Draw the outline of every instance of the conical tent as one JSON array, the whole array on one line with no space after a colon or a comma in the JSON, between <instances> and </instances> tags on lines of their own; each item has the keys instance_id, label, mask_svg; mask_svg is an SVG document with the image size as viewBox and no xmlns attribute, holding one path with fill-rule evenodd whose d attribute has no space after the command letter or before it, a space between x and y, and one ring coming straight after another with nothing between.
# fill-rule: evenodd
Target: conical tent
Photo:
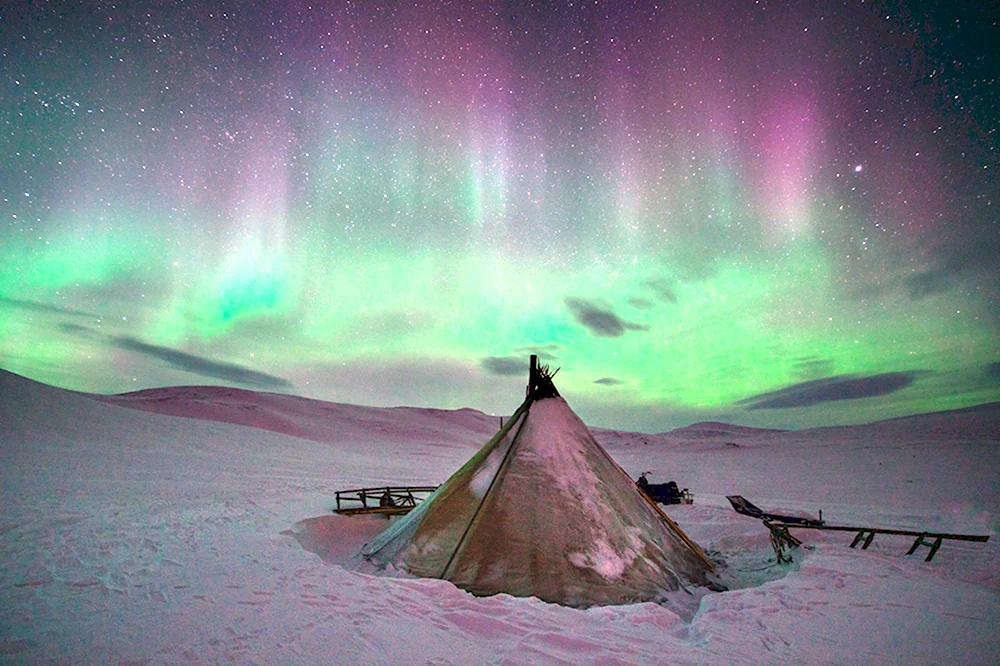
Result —
<instances>
[{"instance_id":1,"label":"conical tent","mask_svg":"<svg viewBox=\"0 0 1000 666\"><path fill-rule=\"evenodd\" d=\"M690 583L703 584L711 563L666 515L641 494L630 477L611 458L555 389L545 368L536 372L534 356L527 399L495 436L433 494L363 548L362 556L377 566L393 566L417 576L446 579L478 596L505 593L517 596L534 596L550 602L579 607L645 601Z\"/></svg>"}]
</instances>

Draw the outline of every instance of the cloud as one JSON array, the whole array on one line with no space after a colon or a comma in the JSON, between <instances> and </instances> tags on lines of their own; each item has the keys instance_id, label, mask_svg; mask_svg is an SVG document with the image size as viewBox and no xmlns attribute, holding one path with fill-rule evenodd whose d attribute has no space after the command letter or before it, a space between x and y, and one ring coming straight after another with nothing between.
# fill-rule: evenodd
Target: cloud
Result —
<instances>
[{"instance_id":1,"label":"cloud","mask_svg":"<svg viewBox=\"0 0 1000 666\"><path fill-rule=\"evenodd\" d=\"M932 269L907 278L904 281L910 300L918 300L927 296L946 291L951 285L955 278L954 274L947 270L939 269Z\"/></svg>"},{"instance_id":2,"label":"cloud","mask_svg":"<svg viewBox=\"0 0 1000 666\"><path fill-rule=\"evenodd\" d=\"M409 357L403 360L374 363L348 360L344 363L326 364L315 364L297 369L296 382L297 386L306 386L315 397L342 402L383 406L399 405L441 408L473 408L508 415L517 405L519 396L523 399L525 381L527 377L527 360L524 361L524 375L517 377L496 376L478 372L466 362L443 358Z\"/></svg>"},{"instance_id":3,"label":"cloud","mask_svg":"<svg viewBox=\"0 0 1000 666\"><path fill-rule=\"evenodd\" d=\"M434 317L427 311L384 311L361 315L356 318L352 327L368 335L377 336L381 339L386 338L403 338L428 327L434 323Z\"/></svg>"},{"instance_id":4,"label":"cloud","mask_svg":"<svg viewBox=\"0 0 1000 666\"><path fill-rule=\"evenodd\" d=\"M853 375L827 378L799 383L776 391L760 394L740 401L736 404L747 405L749 410L805 407L827 402L865 398L889 394L907 387L914 382L917 372L891 372L876 375L860 377Z\"/></svg>"},{"instance_id":5,"label":"cloud","mask_svg":"<svg viewBox=\"0 0 1000 666\"><path fill-rule=\"evenodd\" d=\"M628 330L648 330L649 326L629 322L621 319L610 310L604 309L593 303L582 299L568 298L564 301L572 312L577 321L598 337L620 337Z\"/></svg>"},{"instance_id":6,"label":"cloud","mask_svg":"<svg viewBox=\"0 0 1000 666\"><path fill-rule=\"evenodd\" d=\"M956 221L955 232L952 236L941 241L932 251L936 256L934 263L927 269L903 280L906 290L911 300L917 300L947 291L962 281L967 281L973 275L985 283L995 282L997 271L996 257L1000 251L1000 240L992 227L983 227L977 224L969 225L969 221Z\"/></svg>"},{"instance_id":7,"label":"cloud","mask_svg":"<svg viewBox=\"0 0 1000 666\"><path fill-rule=\"evenodd\" d=\"M632 307L636 309L647 310L652 308L654 304L647 299L639 297L627 297L626 300L628 304Z\"/></svg>"},{"instance_id":8,"label":"cloud","mask_svg":"<svg viewBox=\"0 0 1000 666\"><path fill-rule=\"evenodd\" d=\"M610 386L620 385L624 383L623 381L610 377L604 377L593 381L596 384Z\"/></svg>"},{"instance_id":9,"label":"cloud","mask_svg":"<svg viewBox=\"0 0 1000 666\"><path fill-rule=\"evenodd\" d=\"M833 371L834 366L834 362L830 359L815 356L798 358L794 362L795 372L798 377L805 379L827 376Z\"/></svg>"},{"instance_id":10,"label":"cloud","mask_svg":"<svg viewBox=\"0 0 1000 666\"><path fill-rule=\"evenodd\" d=\"M481 367L489 373L494 375L509 376L518 376L522 375L527 376L528 372L528 363L525 358L517 357L486 357L480 363Z\"/></svg>"},{"instance_id":11,"label":"cloud","mask_svg":"<svg viewBox=\"0 0 1000 666\"><path fill-rule=\"evenodd\" d=\"M658 298L662 301L668 303L676 303L678 299L669 281L664 278L655 278L647 281L646 285L650 287Z\"/></svg>"},{"instance_id":12,"label":"cloud","mask_svg":"<svg viewBox=\"0 0 1000 666\"><path fill-rule=\"evenodd\" d=\"M249 369L241 365L215 361L166 347L148 344L129 336L114 336L109 339L116 346L122 349L135 352L164 361L174 367L204 376L263 389L286 389L293 388L292 384L286 380L269 374Z\"/></svg>"},{"instance_id":13,"label":"cloud","mask_svg":"<svg viewBox=\"0 0 1000 666\"><path fill-rule=\"evenodd\" d=\"M66 333L86 338L95 338L98 334L92 329L85 326L69 322L65 322L58 324L57 328Z\"/></svg>"},{"instance_id":14,"label":"cloud","mask_svg":"<svg viewBox=\"0 0 1000 666\"><path fill-rule=\"evenodd\" d=\"M515 354L527 356L533 354L538 355L540 359L547 360L556 360L558 351L559 353L562 349L561 345L554 343L550 343L542 345L524 346L512 350Z\"/></svg>"},{"instance_id":15,"label":"cloud","mask_svg":"<svg viewBox=\"0 0 1000 666\"><path fill-rule=\"evenodd\" d=\"M41 312L53 314L61 314L86 317L100 319L99 315L84 311L45 304L34 301L19 299L0 297L0 304L12 306L37 312Z\"/></svg>"}]
</instances>

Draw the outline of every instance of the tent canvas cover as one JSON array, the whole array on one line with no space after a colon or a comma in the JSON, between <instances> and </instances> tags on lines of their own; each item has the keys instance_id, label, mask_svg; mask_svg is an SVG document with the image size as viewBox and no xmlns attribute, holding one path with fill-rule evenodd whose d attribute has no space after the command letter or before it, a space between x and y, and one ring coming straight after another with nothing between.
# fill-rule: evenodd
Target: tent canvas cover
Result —
<instances>
[{"instance_id":1,"label":"tent canvas cover","mask_svg":"<svg viewBox=\"0 0 1000 666\"><path fill-rule=\"evenodd\" d=\"M415 576L446 579L475 595L504 593L578 607L639 602L661 598L668 592L706 583L711 563L671 520L641 494L628 474L606 452L557 391L546 368L537 368L534 356L526 399L498 433L425 501L390 526L362 549L361 556L379 569L399 568Z\"/></svg>"}]
</instances>

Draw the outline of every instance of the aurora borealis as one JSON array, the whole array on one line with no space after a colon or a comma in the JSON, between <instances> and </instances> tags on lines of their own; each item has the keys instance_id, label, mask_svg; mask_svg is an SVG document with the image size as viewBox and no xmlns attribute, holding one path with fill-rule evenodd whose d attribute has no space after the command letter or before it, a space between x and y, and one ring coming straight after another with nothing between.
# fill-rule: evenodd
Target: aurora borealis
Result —
<instances>
[{"instance_id":1,"label":"aurora borealis","mask_svg":"<svg viewBox=\"0 0 1000 666\"><path fill-rule=\"evenodd\" d=\"M178 384L224 384L362 404L466 407L506 414L518 404L532 351L560 370L558 388L590 424L654 432L708 418L777 428L852 423L1000 400L1000 247L998 180L1000 26L993 3L629 2L177 2L11 2L0 8L0 156L0 367L58 386L102 393Z\"/></svg>"}]
</instances>

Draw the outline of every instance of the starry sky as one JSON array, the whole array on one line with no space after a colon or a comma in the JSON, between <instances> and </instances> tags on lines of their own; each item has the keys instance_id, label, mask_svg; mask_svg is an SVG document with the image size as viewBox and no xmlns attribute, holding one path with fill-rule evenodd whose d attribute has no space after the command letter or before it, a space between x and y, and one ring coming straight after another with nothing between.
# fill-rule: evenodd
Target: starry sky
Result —
<instances>
[{"instance_id":1,"label":"starry sky","mask_svg":"<svg viewBox=\"0 0 1000 666\"><path fill-rule=\"evenodd\" d=\"M4 2L0 13L0 367L50 384L104 394L166 385L227 385L364 404L463 407L508 414L522 400L530 352L560 371L555 383L589 424L654 432L703 420L792 428L860 422L1000 400L1000 133L1000 27L997 3L696 1L506 2L493 1L327 2L293 0L80 2Z\"/></svg>"}]
</instances>

